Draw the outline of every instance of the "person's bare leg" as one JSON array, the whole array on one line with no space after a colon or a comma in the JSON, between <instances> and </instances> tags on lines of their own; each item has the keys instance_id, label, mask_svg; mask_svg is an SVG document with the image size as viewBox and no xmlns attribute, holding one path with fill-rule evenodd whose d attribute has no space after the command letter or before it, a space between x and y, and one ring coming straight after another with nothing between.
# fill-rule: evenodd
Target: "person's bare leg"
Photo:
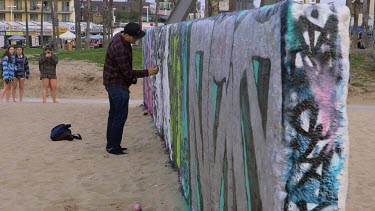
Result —
<instances>
[{"instance_id":1,"label":"person's bare leg","mask_svg":"<svg viewBox=\"0 0 375 211\"><path fill-rule=\"evenodd\" d=\"M0 101L1 102L4 97L5 94L10 87L10 85L9 84L5 84L4 82L4 86L1 92Z\"/></svg>"},{"instance_id":2,"label":"person's bare leg","mask_svg":"<svg viewBox=\"0 0 375 211\"><path fill-rule=\"evenodd\" d=\"M42 81L43 86L42 95L43 103L46 103L47 93L49 86L49 78L43 78Z\"/></svg>"},{"instance_id":3,"label":"person's bare leg","mask_svg":"<svg viewBox=\"0 0 375 211\"><path fill-rule=\"evenodd\" d=\"M6 102L9 102L11 93L11 88L9 88L8 90L7 88L6 95Z\"/></svg>"},{"instance_id":4,"label":"person's bare leg","mask_svg":"<svg viewBox=\"0 0 375 211\"><path fill-rule=\"evenodd\" d=\"M15 96L16 94L17 86L19 82L19 79L18 78L14 78L14 81L11 83L13 83L12 88L12 94L13 102L16 102Z\"/></svg>"},{"instance_id":5,"label":"person's bare leg","mask_svg":"<svg viewBox=\"0 0 375 211\"><path fill-rule=\"evenodd\" d=\"M19 102L22 102L24 90L24 86L25 80L24 78L20 79L19 79L18 83L19 81Z\"/></svg>"},{"instance_id":6,"label":"person's bare leg","mask_svg":"<svg viewBox=\"0 0 375 211\"><path fill-rule=\"evenodd\" d=\"M54 103L57 103L56 96L57 98L57 79L50 79L50 83L51 93L52 98Z\"/></svg>"}]
</instances>

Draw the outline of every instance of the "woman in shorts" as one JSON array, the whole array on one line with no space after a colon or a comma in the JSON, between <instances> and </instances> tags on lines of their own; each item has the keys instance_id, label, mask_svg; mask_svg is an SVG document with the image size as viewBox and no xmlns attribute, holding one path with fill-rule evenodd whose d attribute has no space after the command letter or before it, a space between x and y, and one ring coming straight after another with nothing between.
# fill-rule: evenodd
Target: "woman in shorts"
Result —
<instances>
[{"instance_id":1,"label":"woman in shorts","mask_svg":"<svg viewBox=\"0 0 375 211\"><path fill-rule=\"evenodd\" d=\"M19 90L19 101L22 102L23 95L24 91L24 86L25 78L28 79L29 77L30 72L29 69L29 65L27 57L24 55L22 46L18 46L17 48L16 46L16 56L15 54L16 65L15 76L13 84L13 88L12 93L13 99L15 99L15 95L17 87L18 84Z\"/></svg>"},{"instance_id":2,"label":"woman in shorts","mask_svg":"<svg viewBox=\"0 0 375 211\"><path fill-rule=\"evenodd\" d=\"M43 103L46 103L46 100L48 89L50 89L53 102L55 103L57 102L56 98L57 92L57 81L56 70L56 66L58 62L58 59L56 55L52 53L52 48L48 45L44 48L44 52L40 55L38 60L39 64L40 78L42 80L43 88L42 93Z\"/></svg>"},{"instance_id":3,"label":"woman in shorts","mask_svg":"<svg viewBox=\"0 0 375 211\"><path fill-rule=\"evenodd\" d=\"M16 68L15 62L14 47L11 46L7 48L7 49L2 56L2 62L3 70L3 74L2 74L4 82L4 86L1 92L0 101L1 102L4 96L8 89L11 89L14 78L14 72Z\"/></svg>"}]
</instances>

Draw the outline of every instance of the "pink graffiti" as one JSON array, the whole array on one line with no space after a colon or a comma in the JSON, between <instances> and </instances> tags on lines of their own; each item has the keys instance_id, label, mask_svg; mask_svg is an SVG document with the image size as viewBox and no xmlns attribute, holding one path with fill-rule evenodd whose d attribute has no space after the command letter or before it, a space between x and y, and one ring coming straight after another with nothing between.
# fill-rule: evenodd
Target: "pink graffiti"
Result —
<instances>
[{"instance_id":1,"label":"pink graffiti","mask_svg":"<svg viewBox=\"0 0 375 211\"><path fill-rule=\"evenodd\" d=\"M320 68L318 65L318 68L307 71L307 76L308 76L311 88L315 96L316 101L320 110L320 114L323 128L322 132L322 136L330 135L328 146L325 152L326 154L332 149L333 143L335 139L335 135L338 129L337 124L333 121L336 121L335 110L335 104L334 99L335 89L334 91L335 81L333 74L332 76L331 68Z\"/></svg>"}]
</instances>

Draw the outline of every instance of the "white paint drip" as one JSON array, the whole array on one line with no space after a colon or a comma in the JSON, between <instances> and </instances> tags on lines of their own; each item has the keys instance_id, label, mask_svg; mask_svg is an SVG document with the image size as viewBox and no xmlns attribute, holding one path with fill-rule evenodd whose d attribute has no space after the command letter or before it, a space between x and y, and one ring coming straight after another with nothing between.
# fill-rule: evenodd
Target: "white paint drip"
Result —
<instances>
[{"instance_id":1,"label":"white paint drip","mask_svg":"<svg viewBox=\"0 0 375 211\"><path fill-rule=\"evenodd\" d=\"M295 65L299 68L300 68L304 66L303 63L302 58L300 53L298 53L296 54Z\"/></svg>"},{"instance_id":2,"label":"white paint drip","mask_svg":"<svg viewBox=\"0 0 375 211\"><path fill-rule=\"evenodd\" d=\"M314 44L315 47L317 44L317 42L321 34L321 32L319 31L315 31Z\"/></svg>"}]
</instances>

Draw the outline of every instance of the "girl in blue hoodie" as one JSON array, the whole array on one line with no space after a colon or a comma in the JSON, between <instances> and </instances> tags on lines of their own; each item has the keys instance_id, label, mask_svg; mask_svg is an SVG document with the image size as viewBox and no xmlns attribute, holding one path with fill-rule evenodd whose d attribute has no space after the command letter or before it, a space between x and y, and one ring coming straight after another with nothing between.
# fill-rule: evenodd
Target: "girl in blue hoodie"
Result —
<instances>
[{"instance_id":1,"label":"girl in blue hoodie","mask_svg":"<svg viewBox=\"0 0 375 211\"><path fill-rule=\"evenodd\" d=\"M14 78L14 74L16 67L15 63L16 61L14 53L14 47L10 46L2 56L3 74L2 74L4 82L4 86L1 92L0 101L1 102L5 94L8 89L11 89L13 80Z\"/></svg>"}]
</instances>

